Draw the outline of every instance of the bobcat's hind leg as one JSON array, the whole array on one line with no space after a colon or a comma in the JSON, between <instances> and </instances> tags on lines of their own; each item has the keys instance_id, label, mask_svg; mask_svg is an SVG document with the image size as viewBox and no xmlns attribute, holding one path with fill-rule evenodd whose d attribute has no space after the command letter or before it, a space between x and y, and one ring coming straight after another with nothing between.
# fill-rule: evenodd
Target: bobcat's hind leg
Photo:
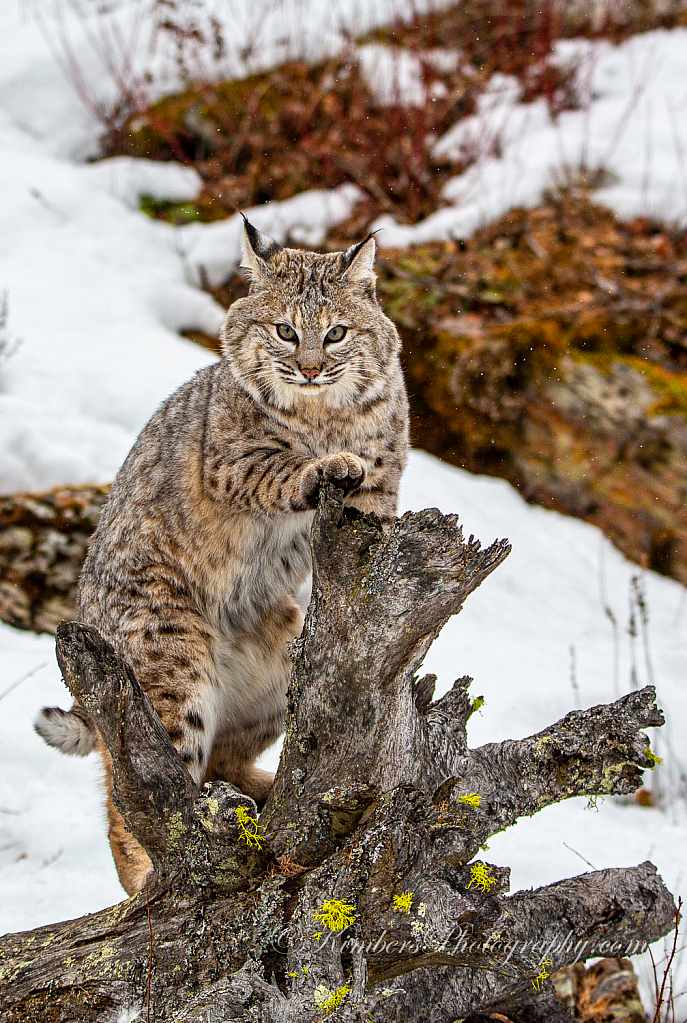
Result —
<instances>
[{"instance_id":1,"label":"bobcat's hind leg","mask_svg":"<svg viewBox=\"0 0 687 1023\"><path fill-rule=\"evenodd\" d=\"M124 819L114 805L112 793L113 783L111 755L102 740L98 736L98 751L102 757L106 790L106 806L108 825L108 835L115 865L121 885L130 897L145 887L146 876L153 870L151 861L144 849L127 829Z\"/></svg>"},{"instance_id":2,"label":"bobcat's hind leg","mask_svg":"<svg viewBox=\"0 0 687 1023\"><path fill-rule=\"evenodd\" d=\"M246 794L254 799L259 809L263 808L273 784L275 776L274 772L270 772L254 765L247 766L244 770L239 787Z\"/></svg>"},{"instance_id":3,"label":"bobcat's hind leg","mask_svg":"<svg viewBox=\"0 0 687 1023\"><path fill-rule=\"evenodd\" d=\"M207 783L216 780L222 780L234 785L247 795L254 799L260 810L264 804L274 781L274 774L255 765L255 760L283 733L286 708L286 693L289 675L282 671L279 680L280 699L276 701L268 711L253 722L247 722L239 729L222 731L216 736L207 770L203 781Z\"/></svg>"},{"instance_id":4,"label":"bobcat's hind leg","mask_svg":"<svg viewBox=\"0 0 687 1023\"><path fill-rule=\"evenodd\" d=\"M255 760L278 739L284 729L291 665L287 644L300 634L304 622L303 612L293 598L288 597L265 613L253 632L236 635L218 651L218 662L227 705L227 713L216 735L204 781L225 780L254 799L260 810L264 804L274 781L274 774L255 765Z\"/></svg>"},{"instance_id":5,"label":"bobcat's hind leg","mask_svg":"<svg viewBox=\"0 0 687 1023\"><path fill-rule=\"evenodd\" d=\"M212 631L190 611L184 609L174 617L169 611L164 619L159 615L147 629L132 629L126 637L125 653L137 679L148 696L181 759L196 785L200 786L209 760L217 726L218 706L216 674L214 664ZM112 759L101 739L98 747L104 762L107 795L106 804L111 848L120 880L129 895L144 888L146 876L152 868L148 855L129 831L112 798Z\"/></svg>"}]
</instances>

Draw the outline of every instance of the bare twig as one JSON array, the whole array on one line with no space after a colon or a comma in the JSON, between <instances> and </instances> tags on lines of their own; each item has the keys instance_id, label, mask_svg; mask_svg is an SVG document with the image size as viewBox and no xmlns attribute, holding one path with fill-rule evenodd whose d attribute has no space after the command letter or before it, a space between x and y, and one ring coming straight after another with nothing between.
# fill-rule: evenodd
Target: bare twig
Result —
<instances>
[{"instance_id":1,"label":"bare twig","mask_svg":"<svg viewBox=\"0 0 687 1023\"><path fill-rule=\"evenodd\" d=\"M570 653L570 680L576 707L581 708L581 702L576 670L576 651L574 645L570 645L569 651Z\"/></svg>"},{"instance_id":2,"label":"bare twig","mask_svg":"<svg viewBox=\"0 0 687 1023\"><path fill-rule=\"evenodd\" d=\"M652 1023L659 1023L661 1008L663 1004L666 984L671 974L671 970L677 947L682 904L682 898L678 897L677 908L675 915L675 923L674 927L672 948L664 972L660 989L657 988L657 999L656 1008Z\"/></svg>"},{"instance_id":3,"label":"bare twig","mask_svg":"<svg viewBox=\"0 0 687 1023\"><path fill-rule=\"evenodd\" d=\"M1 693L0 694L0 701L8 695L26 680L36 674L45 667L46 667L48 662L42 662L41 664L25 673L25 674L21 676Z\"/></svg>"},{"instance_id":4,"label":"bare twig","mask_svg":"<svg viewBox=\"0 0 687 1023\"><path fill-rule=\"evenodd\" d=\"M618 623L616 616L611 608L607 598L605 584L605 565L604 561L605 547L605 538L601 535L600 540L599 567L598 580L600 601L606 617L611 625L613 636L613 690L614 698L618 699L620 695L619 682L619 646Z\"/></svg>"},{"instance_id":5,"label":"bare twig","mask_svg":"<svg viewBox=\"0 0 687 1023\"><path fill-rule=\"evenodd\" d=\"M576 850L574 849L565 842L562 844L571 851L590 867L594 870L598 869L592 864L592 863Z\"/></svg>"},{"instance_id":6,"label":"bare twig","mask_svg":"<svg viewBox=\"0 0 687 1023\"><path fill-rule=\"evenodd\" d=\"M150 908L149 893L149 887L148 876L146 876L145 887L146 885L146 903L149 934L149 955L147 985L147 1023L150 1023L150 1010L151 988L152 967L153 945L153 937Z\"/></svg>"}]
</instances>

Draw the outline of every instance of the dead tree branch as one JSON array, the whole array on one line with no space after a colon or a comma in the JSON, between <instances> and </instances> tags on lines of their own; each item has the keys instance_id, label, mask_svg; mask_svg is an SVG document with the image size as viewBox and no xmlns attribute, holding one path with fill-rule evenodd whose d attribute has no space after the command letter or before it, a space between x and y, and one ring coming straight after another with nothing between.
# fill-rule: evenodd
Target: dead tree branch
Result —
<instances>
[{"instance_id":1,"label":"dead tree branch","mask_svg":"<svg viewBox=\"0 0 687 1023\"><path fill-rule=\"evenodd\" d=\"M332 488L321 499L313 529L314 586L303 636L292 646L294 663L285 743L277 779L260 819L260 848L247 842L237 808L257 818L256 804L224 782L197 791L131 670L92 629L72 622L59 627L57 656L71 691L92 715L113 758L117 806L156 866L148 900L154 940L150 975L150 935L145 894L89 917L4 938L0 944L0 1023L111 1021L145 1007L149 982L151 1019L176 1023L352 1021L450 1021L494 1011L508 1012L516 1023L572 1019L554 999L547 977L554 969L593 956L631 954L670 931L674 918L674 903L651 864L587 874L536 890L508 895L509 870L474 859L489 836L560 798L633 791L650 761L642 728L663 723L650 687L609 705L576 712L531 738L467 749L466 724L472 710L466 678L433 704L434 677L417 675L431 641L468 596L509 553L505 540L483 550L472 537L465 543L456 519L433 510L404 516L385 531L376 520L344 508L342 496Z\"/></svg>"},{"instance_id":2,"label":"dead tree branch","mask_svg":"<svg viewBox=\"0 0 687 1023\"><path fill-rule=\"evenodd\" d=\"M112 757L114 778L114 799L130 830L147 851L158 870L171 860L174 834L182 829L188 830L196 791L194 783L176 752L165 729L127 664L119 658L94 628L78 623L62 623L57 630L56 654L64 679L72 694L91 715Z\"/></svg>"}]
</instances>

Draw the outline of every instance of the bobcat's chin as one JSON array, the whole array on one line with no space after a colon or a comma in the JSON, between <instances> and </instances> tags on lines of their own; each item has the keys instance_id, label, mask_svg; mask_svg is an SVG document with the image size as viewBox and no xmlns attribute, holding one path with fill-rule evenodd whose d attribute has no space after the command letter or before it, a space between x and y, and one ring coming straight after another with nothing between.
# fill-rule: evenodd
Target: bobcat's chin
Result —
<instances>
[{"instance_id":1,"label":"bobcat's chin","mask_svg":"<svg viewBox=\"0 0 687 1023\"><path fill-rule=\"evenodd\" d=\"M284 380L280 378L273 378L268 382L274 406L284 411L292 411L299 409L305 411L319 407L324 410L346 407L356 400L357 392L353 383L345 377L335 381L319 380L308 381ZM264 400L264 390L258 392L260 399Z\"/></svg>"}]
</instances>

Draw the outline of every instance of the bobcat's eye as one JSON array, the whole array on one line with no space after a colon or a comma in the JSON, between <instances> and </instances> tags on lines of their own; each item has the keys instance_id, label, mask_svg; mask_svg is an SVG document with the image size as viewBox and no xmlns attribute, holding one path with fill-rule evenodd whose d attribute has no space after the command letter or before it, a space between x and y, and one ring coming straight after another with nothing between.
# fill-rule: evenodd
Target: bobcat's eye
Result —
<instances>
[{"instance_id":1,"label":"bobcat's eye","mask_svg":"<svg viewBox=\"0 0 687 1023\"><path fill-rule=\"evenodd\" d=\"M297 335L295 330L288 324L284 323L276 324L276 330L279 337L285 341L294 342L297 340Z\"/></svg>"},{"instance_id":2,"label":"bobcat's eye","mask_svg":"<svg viewBox=\"0 0 687 1023\"><path fill-rule=\"evenodd\" d=\"M339 342L345 337L348 328L342 325L336 325L329 330L325 337L324 342L325 344Z\"/></svg>"}]
</instances>

